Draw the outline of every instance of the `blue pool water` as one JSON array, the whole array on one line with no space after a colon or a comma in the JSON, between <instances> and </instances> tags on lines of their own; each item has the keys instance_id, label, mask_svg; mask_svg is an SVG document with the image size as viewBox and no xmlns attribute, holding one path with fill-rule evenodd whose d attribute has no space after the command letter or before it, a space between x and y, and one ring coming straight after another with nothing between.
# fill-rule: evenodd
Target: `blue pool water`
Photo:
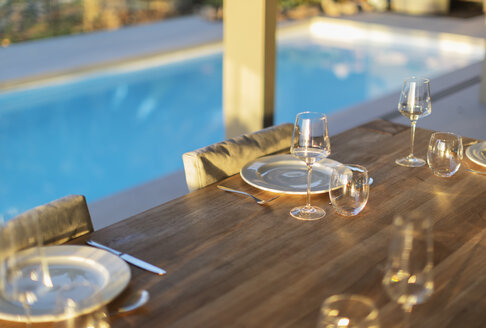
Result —
<instances>
[{"instance_id":1,"label":"blue pool water","mask_svg":"<svg viewBox=\"0 0 486 328\"><path fill-rule=\"evenodd\" d=\"M51 85L0 93L0 214L15 209L20 212L68 194L84 194L90 202L182 169L181 154L224 139L222 108L222 54L214 54L202 57L140 70L98 74ZM363 101L398 90L404 77L415 74L433 76L480 59L475 56L438 53L435 49L365 44L340 48L323 45L309 36L287 39L278 45L275 123L292 122L297 112L308 110L330 113Z\"/></svg>"}]
</instances>

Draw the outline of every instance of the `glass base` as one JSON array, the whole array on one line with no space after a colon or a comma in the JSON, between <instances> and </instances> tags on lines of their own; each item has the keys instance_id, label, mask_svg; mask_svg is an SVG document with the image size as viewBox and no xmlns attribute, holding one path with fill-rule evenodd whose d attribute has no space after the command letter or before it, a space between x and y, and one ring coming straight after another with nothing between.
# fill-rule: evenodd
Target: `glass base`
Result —
<instances>
[{"instance_id":1,"label":"glass base","mask_svg":"<svg viewBox=\"0 0 486 328\"><path fill-rule=\"evenodd\" d=\"M322 209L318 207L316 207L310 206L312 207L300 206L302 207L297 207L293 208L290 212L290 215L295 218L301 220L318 220L322 218L326 215L326 212Z\"/></svg>"},{"instance_id":2,"label":"glass base","mask_svg":"<svg viewBox=\"0 0 486 328\"><path fill-rule=\"evenodd\" d=\"M426 161L422 159L412 156L409 155L409 156L399 159L396 160L395 163L402 166L409 167L420 167L424 165L425 165Z\"/></svg>"}]
</instances>

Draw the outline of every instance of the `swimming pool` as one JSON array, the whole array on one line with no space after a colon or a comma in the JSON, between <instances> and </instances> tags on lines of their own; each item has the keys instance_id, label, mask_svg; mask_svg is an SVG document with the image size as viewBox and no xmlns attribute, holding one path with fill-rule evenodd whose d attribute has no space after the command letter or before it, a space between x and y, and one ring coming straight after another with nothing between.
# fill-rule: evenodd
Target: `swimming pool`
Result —
<instances>
[{"instance_id":1,"label":"swimming pool","mask_svg":"<svg viewBox=\"0 0 486 328\"><path fill-rule=\"evenodd\" d=\"M146 65L142 68L113 70L73 77L63 81L0 93L0 146L2 158L0 162L0 214L13 208L22 211L68 194L84 194L90 202L181 169L183 153L224 139L222 108L222 56L219 51L203 55L159 65ZM349 38L357 32L337 29L325 38L320 36L319 28L329 31L329 26L314 26L311 31L290 33L279 41L277 60L276 105L275 123L292 122L296 113L308 109L329 113L399 89L404 77L416 74L433 77L484 58L482 45L468 52L458 51L458 47L440 47L429 39L423 43L421 37L386 40L385 34L370 40L363 35L358 39Z\"/></svg>"}]
</instances>

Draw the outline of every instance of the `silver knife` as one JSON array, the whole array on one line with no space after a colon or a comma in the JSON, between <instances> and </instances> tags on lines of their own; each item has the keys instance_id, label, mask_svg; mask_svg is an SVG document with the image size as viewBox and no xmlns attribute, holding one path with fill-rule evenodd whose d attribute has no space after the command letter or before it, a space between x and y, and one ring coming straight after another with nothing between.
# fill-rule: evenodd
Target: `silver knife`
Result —
<instances>
[{"instance_id":1,"label":"silver knife","mask_svg":"<svg viewBox=\"0 0 486 328\"><path fill-rule=\"evenodd\" d=\"M120 257L120 258L133 265L143 269L157 274L162 275L166 274L166 271L158 267L141 260L130 255L116 250L96 242L92 240L87 240L86 242L88 245L96 247L107 251Z\"/></svg>"}]
</instances>

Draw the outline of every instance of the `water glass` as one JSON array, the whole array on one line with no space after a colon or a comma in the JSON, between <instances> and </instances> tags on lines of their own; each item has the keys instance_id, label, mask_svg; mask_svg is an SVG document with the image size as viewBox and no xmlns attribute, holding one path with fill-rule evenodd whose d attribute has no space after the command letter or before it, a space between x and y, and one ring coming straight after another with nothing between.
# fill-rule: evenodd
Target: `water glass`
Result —
<instances>
[{"instance_id":1,"label":"water glass","mask_svg":"<svg viewBox=\"0 0 486 328\"><path fill-rule=\"evenodd\" d=\"M442 132L437 132L432 134L428 147L427 160L429 166L437 177L449 177L455 174L458 170L461 164L461 161L463 157L463 149L462 138L454 133Z\"/></svg>"},{"instance_id":2,"label":"water glass","mask_svg":"<svg viewBox=\"0 0 486 328\"><path fill-rule=\"evenodd\" d=\"M404 313L404 328L410 327L411 314L413 306L424 302L431 296L434 290L433 271L433 242L432 221L430 217L423 213L414 211L405 215L395 217L393 223L392 238L389 247L389 253L386 265L385 274L382 282L389 297L402 306Z\"/></svg>"},{"instance_id":3,"label":"water glass","mask_svg":"<svg viewBox=\"0 0 486 328\"><path fill-rule=\"evenodd\" d=\"M339 165L334 168L331 175L329 196L332 204L337 213L344 216L350 216L357 215L366 206L369 196L369 182L368 171L364 166L344 164L343 165Z\"/></svg>"},{"instance_id":4,"label":"water glass","mask_svg":"<svg viewBox=\"0 0 486 328\"><path fill-rule=\"evenodd\" d=\"M366 297L358 295L342 294L340 295L334 295L326 299L321 307L317 328L357 328L379 328L378 311L372 300Z\"/></svg>"}]
</instances>

